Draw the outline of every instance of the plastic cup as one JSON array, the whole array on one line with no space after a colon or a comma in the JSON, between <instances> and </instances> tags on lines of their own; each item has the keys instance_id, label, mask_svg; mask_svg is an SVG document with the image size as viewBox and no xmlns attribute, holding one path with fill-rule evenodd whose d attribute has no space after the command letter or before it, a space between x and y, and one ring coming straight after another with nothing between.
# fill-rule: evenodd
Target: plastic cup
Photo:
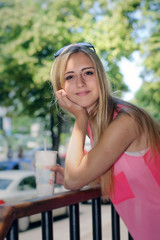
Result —
<instances>
[{"instance_id":1,"label":"plastic cup","mask_svg":"<svg viewBox=\"0 0 160 240\"><path fill-rule=\"evenodd\" d=\"M55 175L53 171L50 171L50 167L53 167L56 163L57 155L57 151L37 151L35 154L35 160L36 184L37 192L38 196L44 196L53 195L54 191L54 177Z\"/></svg>"}]
</instances>

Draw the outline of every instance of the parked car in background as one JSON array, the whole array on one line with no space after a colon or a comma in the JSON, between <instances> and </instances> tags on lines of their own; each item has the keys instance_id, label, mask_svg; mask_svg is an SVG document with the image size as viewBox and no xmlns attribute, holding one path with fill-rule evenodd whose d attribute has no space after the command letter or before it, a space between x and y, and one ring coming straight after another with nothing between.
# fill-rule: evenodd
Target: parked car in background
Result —
<instances>
[{"instance_id":1,"label":"parked car in background","mask_svg":"<svg viewBox=\"0 0 160 240\"><path fill-rule=\"evenodd\" d=\"M1 161L0 164L0 171L9 170L19 170L17 169L26 170L32 170L32 166L30 162L30 161L23 159L18 160L18 159L16 160L9 160Z\"/></svg>"},{"instance_id":2,"label":"parked car in background","mask_svg":"<svg viewBox=\"0 0 160 240\"><path fill-rule=\"evenodd\" d=\"M9 170L20 169L21 167L18 161L1 161L0 164L0 171Z\"/></svg>"},{"instance_id":3,"label":"parked car in background","mask_svg":"<svg viewBox=\"0 0 160 240\"><path fill-rule=\"evenodd\" d=\"M21 170L10 170L8 171L0 171L0 204L5 204L5 203L9 204L18 203L16 202L32 199L38 197L37 194L36 187L35 174L33 171ZM41 214L37 214L35 215L29 216L19 219L19 229L20 231L24 231L28 229L30 225L30 223L40 221L41 219ZM68 207L64 207L62 208L56 209L52 212L54 217L64 215L68 215ZM65 188L63 186L55 184L55 193L65 192Z\"/></svg>"}]
</instances>

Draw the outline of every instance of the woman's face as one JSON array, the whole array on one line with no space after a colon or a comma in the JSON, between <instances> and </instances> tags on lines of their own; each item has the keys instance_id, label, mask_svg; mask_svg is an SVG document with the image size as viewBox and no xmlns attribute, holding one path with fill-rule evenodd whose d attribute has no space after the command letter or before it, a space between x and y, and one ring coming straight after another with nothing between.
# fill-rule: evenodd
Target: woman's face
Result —
<instances>
[{"instance_id":1,"label":"woman's face","mask_svg":"<svg viewBox=\"0 0 160 240\"><path fill-rule=\"evenodd\" d=\"M68 60L67 63L64 75L64 89L66 92L69 99L75 103L81 106L86 108L88 112L94 107L97 100L99 96L98 90L98 86L97 81L96 72L93 64L89 57L84 53L83 52L79 52L71 55Z\"/></svg>"}]
</instances>

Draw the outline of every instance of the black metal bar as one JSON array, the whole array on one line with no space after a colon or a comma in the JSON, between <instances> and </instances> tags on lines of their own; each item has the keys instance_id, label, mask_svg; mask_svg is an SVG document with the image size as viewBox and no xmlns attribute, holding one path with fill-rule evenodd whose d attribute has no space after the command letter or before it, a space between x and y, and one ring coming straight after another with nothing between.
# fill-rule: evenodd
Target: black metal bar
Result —
<instances>
[{"instance_id":1,"label":"black metal bar","mask_svg":"<svg viewBox=\"0 0 160 240\"><path fill-rule=\"evenodd\" d=\"M134 240L130 234L129 232L128 235L128 240Z\"/></svg>"},{"instance_id":2,"label":"black metal bar","mask_svg":"<svg viewBox=\"0 0 160 240\"><path fill-rule=\"evenodd\" d=\"M18 240L19 239L18 232L18 220L17 219L15 220L14 221L7 235L7 240Z\"/></svg>"},{"instance_id":3,"label":"black metal bar","mask_svg":"<svg viewBox=\"0 0 160 240\"><path fill-rule=\"evenodd\" d=\"M101 240L102 238L102 233L101 218L101 198L94 198L96 199L92 199L92 218L93 234L93 240Z\"/></svg>"},{"instance_id":4,"label":"black metal bar","mask_svg":"<svg viewBox=\"0 0 160 240\"><path fill-rule=\"evenodd\" d=\"M53 219L52 212L51 210L47 212L42 212L42 240L53 240Z\"/></svg>"},{"instance_id":5,"label":"black metal bar","mask_svg":"<svg viewBox=\"0 0 160 240\"><path fill-rule=\"evenodd\" d=\"M70 223L70 240L80 240L80 229L79 214L79 204L77 203L78 204L71 205L69 206L70 216L69 215Z\"/></svg>"},{"instance_id":6,"label":"black metal bar","mask_svg":"<svg viewBox=\"0 0 160 240\"><path fill-rule=\"evenodd\" d=\"M115 240L120 240L120 221L119 216L114 207L112 203L111 205L111 210L112 226L112 239Z\"/></svg>"}]
</instances>

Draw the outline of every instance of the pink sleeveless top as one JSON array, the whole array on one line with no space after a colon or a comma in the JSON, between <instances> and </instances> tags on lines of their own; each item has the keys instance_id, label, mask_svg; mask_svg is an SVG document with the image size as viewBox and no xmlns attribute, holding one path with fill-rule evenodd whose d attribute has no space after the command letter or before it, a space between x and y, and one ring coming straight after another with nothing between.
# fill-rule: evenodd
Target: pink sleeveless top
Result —
<instances>
[{"instance_id":1,"label":"pink sleeveless top","mask_svg":"<svg viewBox=\"0 0 160 240\"><path fill-rule=\"evenodd\" d=\"M146 153L138 156L132 156L126 152L121 155L114 164L114 192L113 196L111 200L116 210L126 225L130 233L135 240L160 240L160 156L155 154L154 159L150 156L150 149L148 149ZM92 147L93 145L93 139L91 129L88 123L88 132L91 142ZM154 160L156 160L156 164L152 164Z\"/></svg>"}]
</instances>

